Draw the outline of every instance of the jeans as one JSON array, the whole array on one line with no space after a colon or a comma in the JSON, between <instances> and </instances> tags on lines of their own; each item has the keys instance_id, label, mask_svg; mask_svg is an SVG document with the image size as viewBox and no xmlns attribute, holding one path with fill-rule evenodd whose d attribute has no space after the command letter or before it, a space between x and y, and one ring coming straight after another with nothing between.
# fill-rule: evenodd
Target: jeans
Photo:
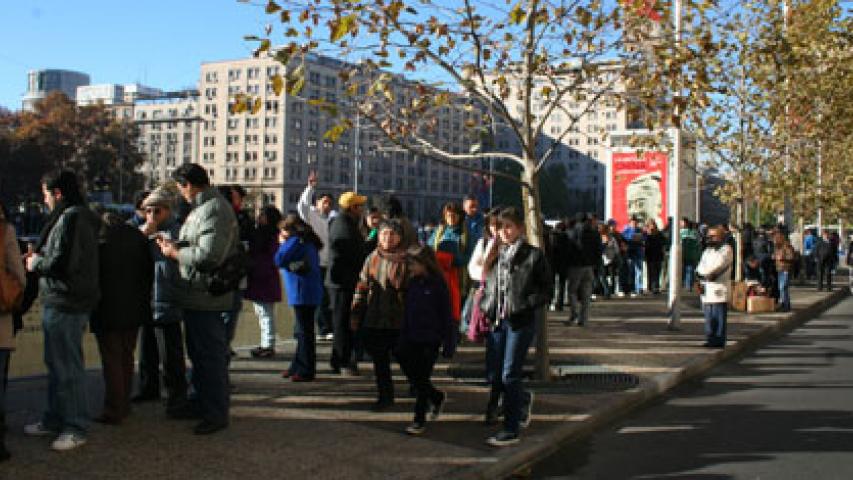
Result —
<instances>
[{"instance_id":1,"label":"jeans","mask_svg":"<svg viewBox=\"0 0 853 480\"><path fill-rule=\"evenodd\" d=\"M443 395L433 385L430 378L438 356L438 345L407 342L403 342L397 350L397 357L403 372L416 392L416 396L414 416L414 422L421 423L425 421L427 409L430 403L436 404L443 399Z\"/></svg>"},{"instance_id":2,"label":"jeans","mask_svg":"<svg viewBox=\"0 0 853 480\"><path fill-rule=\"evenodd\" d=\"M318 330L321 335L325 335L333 332L332 318L330 297L328 289L324 285L323 290L323 296L321 304L315 309L315 318ZM327 267L321 267L321 280L326 278Z\"/></svg>"},{"instance_id":3,"label":"jeans","mask_svg":"<svg viewBox=\"0 0 853 480\"><path fill-rule=\"evenodd\" d=\"M261 338L260 339L260 348L275 348L276 330L274 314L274 303L269 303L253 302L253 306L255 313L258 318Z\"/></svg>"},{"instance_id":4,"label":"jeans","mask_svg":"<svg viewBox=\"0 0 853 480\"><path fill-rule=\"evenodd\" d=\"M334 333L333 349L330 361L332 369L347 368L356 366L353 360L353 336L350 326L351 305L353 299L354 291L335 287L328 288L331 301Z\"/></svg>"},{"instance_id":5,"label":"jeans","mask_svg":"<svg viewBox=\"0 0 853 480\"><path fill-rule=\"evenodd\" d=\"M396 346L400 331L395 329L381 329L363 328L361 331L365 349L373 361L375 378L379 402L393 402L394 398L394 390L391 373L391 359L394 348Z\"/></svg>"},{"instance_id":6,"label":"jeans","mask_svg":"<svg viewBox=\"0 0 853 480\"><path fill-rule=\"evenodd\" d=\"M139 331L139 394L142 396L159 397L160 393L160 359L158 351L158 344L155 331L155 326L152 324L144 324Z\"/></svg>"},{"instance_id":7,"label":"jeans","mask_svg":"<svg viewBox=\"0 0 853 480\"><path fill-rule=\"evenodd\" d=\"M167 393L167 408L179 408L186 403L188 386L187 379L183 332L180 321L155 325L154 331L157 343L158 355L163 364L163 380Z\"/></svg>"},{"instance_id":8,"label":"jeans","mask_svg":"<svg viewBox=\"0 0 853 480\"><path fill-rule=\"evenodd\" d=\"M522 383L522 370L528 350L534 337L535 325L532 321L529 325L515 329L509 326L509 322L503 320L491 334L491 338L486 347L494 350L489 358L493 363L491 370L496 373L493 378L492 390L501 392L504 399L504 430L517 434L519 430L519 425L523 404L529 401L529 395L525 390Z\"/></svg>"},{"instance_id":9,"label":"jeans","mask_svg":"<svg viewBox=\"0 0 853 480\"><path fill-rule=\"evenodd\" d=\"M588 319L588 312L591 299L592 289L594 278L593 267L588 266L586 267L570 267L568 274L569 280L568 295L573 319L576 319L579 325L584 325Z\"/></svg>"},{"instance_id":10,"label":"jeans","mask_svg":"<svg viewBox=\"0 0 853 480\"><path fill-rule=\"evenodd\" d=\"M316 367L316 343L314 326L316 305L294 305L293 308L295 316L294 331L294 337L297 342L296 350L291 364L288 370L291 375L298 375L307 378L314 378Z\"/></svg>"},{"instance_id":11,"label":"jeans","mask_svg":"<svg viewBox=\"0 0 853 480\"><path fill-rule=\"evenodd\" d=\"M817 265L817 289L821 291L824 287L824 282L827 289L831 291L832 285L832 279L833 263L831 260L825 261L818 260Z\"/></svg>"},{"instance_id":12,"label":"jeans","mask_svg":"<svg viewBox=\"0 0 853 480\"><path fill-rule=\"evenodd\" d=\"M660 290L661 275L662 263L661 261L646 261L647 268L648 280L648 289L654 293L658 293Z\"/></svg>"},{"instance_id":13,"label":"jeans","mask_svg":"<svg viewBox=\"0 0 853 480\"><path fill-rule=\"evenodd\" d=\"M633 292L640 294L643 289L643 257L629 257L628 260L629 275L633 275Z\"/></svg>"},{"instance_id":14,"label":"jeans","mask_svg":"<svg viewBox=\"0 0 853 480\"><path fill-rule=\"evenodd\" d=\"M779 299L780 305L782 310L787 312L791 310L789 287L789 272L783 271L779 271L777 274L778 279Z\"/></svg>"},{"instance_id":15,"label":"jeans","mask_svg":"<svg viewBox=\"0 0 853 480\"><path fill-rule=\"evenodd\" d=\"M683 287L688 290L691 290L695 281L695 270L696 266L692 264L686 263L683 266L683 275L682 277Z\"/></svg>"},{"instance_id":16,"label":"jeans","mask_svg":"<svg viewBox=\"0 0 853 480\"><path fill-rule=\"evenodd\" d=\"M130 398L134 366L134 353L138 333L136 329L98 332L96 337L102 363L102 371L105 389L102 416L107 419L119 421L130 415Z\"/></svg>"},{"instance_id":17,"label":"jeans","mask_svg":"<svg viewBox=\"0 0 853 480\"><path fill-rule=\"evenodd\" d=\"M59 432L85 435L89 425L88 403L82 344L82 337L90 319L90 313L74 313L61 311L46 305L43 309L44 348L44 360L48 373L47 409L44 413L41 421L46 428Z\"/></svg>"},{"instance_id":18,"label":"jeans","mask_svg":"<svg viewBox=\"0 0 853 480\"><path fill-rule=\"evenodd\" d=\"M228 372L229 352L225 319L230 312L213 311L185 310L184 315L187 348L192 367L192 383L196 393L202 418L212 423L224 424L228 422L229 402Z\"/></svg>"},{"instance_id":19,"label":"jeans","mask_svg":"<svg viewBox=\"0 0 853 480\"><path fill-rule=\"evenodd\" d=\"M727 303L705 303L703 307L705 322L704 326L707 343L711 346L721 347L725 346L726 340L727 314Z\"/></svg>"}]
</instances>

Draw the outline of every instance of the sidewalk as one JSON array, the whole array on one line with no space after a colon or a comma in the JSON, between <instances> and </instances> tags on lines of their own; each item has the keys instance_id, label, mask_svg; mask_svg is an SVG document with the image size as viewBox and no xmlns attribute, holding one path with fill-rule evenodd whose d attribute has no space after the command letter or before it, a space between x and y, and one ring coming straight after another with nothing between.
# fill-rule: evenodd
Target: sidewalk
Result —
<instances>
[{"instance_id":1,"label":"sidewalk","mask_svg":"<svg viewBox=\"0 0 853 480\"><path fill-rule=\"evenodd\" d=\"M497 428L481 424L488 389L482 382L483 348L469 345L462 346L451 364L437 364L434 380L448 392L450 400L439 422L427 423L427 431L417 439L401 433L411 419L413 403L403 376L395 369L396 406L383 414L369 411L375 391L368 363L361 364L362 377L344 379L328 373L328 344L320 344L317 381L295 384L279 378L294 348L290 344L273 360L251 360L245 348L232 364L232 380L239 389L232 397L232 425L227 431L208 437L192 436L191 423L167 420L160 405L144 404L120 427L93 425L87 446L62 454L49 451L50 439L25 437L21 429L26 422L37 419L44 402L44 379L15 380L10 384L7 442L14 459L0 467L0 478L31 479L57 478L92 479L202 478L227 479L239 477L298 478L499 478L555 451L559 442L584 434L658 395L686 378L699 375L723 360L760 344L779 331L802 322L847 295L847 288L825 294L810 288L793 288L794 314L746 315L732 312L729 318L729 347L723 351L702 349L702 319L695 296L684 300L681 331L667 331L665 296L595 302L588 327L564 327L565 313L551 312L548 319L553 368L560 380L550 383L529 383L536 396L532 423L519 446L497 450L483 442ZM101 398L100 374L92 371L90 383L92 413L97 413Z\"/></svg>"}]
</instances>

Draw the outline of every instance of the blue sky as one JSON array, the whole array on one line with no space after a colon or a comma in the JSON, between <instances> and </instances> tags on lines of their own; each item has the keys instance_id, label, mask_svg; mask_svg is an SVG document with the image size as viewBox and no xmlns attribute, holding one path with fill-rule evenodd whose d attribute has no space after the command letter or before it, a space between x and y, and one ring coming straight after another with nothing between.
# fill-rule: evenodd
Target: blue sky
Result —
<instances>
[{"instance_id":1,"label":"blue sky","mask_svg":"<svg viewBox=\"0 0 853 480\"><path fill-rule=\"evenodd\" d=\"M89 74L93 83L125 83L138 82L154 87L168 89L196 87L201 62L245 57L251 54L252 45L242 40L245 34L262 34L266 18L262 8L230 0L151 0L137 1L119 0L0 0L2 15L0 39L0 106L15 110L20 109L21 96L26 91L26 72L31 69L58 68L76 70Z\"/></svg>"}]
</instances>

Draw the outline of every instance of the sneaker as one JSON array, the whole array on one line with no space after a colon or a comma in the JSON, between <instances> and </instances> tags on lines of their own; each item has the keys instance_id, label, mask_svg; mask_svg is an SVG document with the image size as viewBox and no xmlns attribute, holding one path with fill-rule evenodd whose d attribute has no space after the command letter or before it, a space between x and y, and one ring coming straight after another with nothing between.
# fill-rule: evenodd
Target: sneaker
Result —
<instances>
[{"instance_id":1,"label":"sneaker","mask_svg":"<svg viewBox=\"0 0 853 480\"><path fill-rule=\"evenodd\" d=\"M56 451L66 451L74 449L83 445L86 443L86 438L76 433L63 433L51 444L51 448Z\"/></svg>"},{"instance_id":2,"label":"sneaker","mask_svg":"<svg viewBox=\"0 0 853 480\"><path fill-rule=\"evenodd\" d=\"M616 296L619 298L623 298L625 297L625 293L621 291L620 291L616 293Z\"/></svg>"},{"instance_id":3,"label":"sneaker","mask_svg":"<svg viewBox=\"0 0 853 480\"><path fill-rule=\"evenodd\" d=\"M596 301L597 300L597 296L596 294L592 294L590 297L591 302L592 301Z\"/></svg>"},{"instance_id":4,"label":"sneaker","mask_svg":"<svg viewBox=\"0 0 853 480\"><path fill-rule=\"evenodd\" d=\"M333 341L334 339L334 333L327 333L326 335L325 333L324 339L327 341Z\"/></svg>"},{"instance_id":5,"label":"sneaker","mask_svg":"<svg viewBox=\"0 0 853 480\"><path fill-rule=\"evenodd\" d=\"M431 410L429 413L429 421L436 421L439 417L442 412L444 407L447 402L447 396L446 392L440 391L439 392L441 395L441 399L437 403L433 403Z\"/></svg>"},{"instance_id":6,"label":"sneaker","mask_svg":"<svg viewBox=\"0 0 853 480\"><path fill-rule=\"evenodd\" d=\"M46 427L41 421L35 423L26 425L24 429L25 434L33 436L43 436L56 435L57 432Z\"/></svg>"},{"instance_id":7,"label":"sneaker","mask_svg":"<svg viewBox=\"0 0 853 480\"><path fill-rule=\"evenodd\" d=\"M517 433L513 433L506 431L501 431L487 439L486 443L492 446L499 447L503 447L513 445L519 443L519 437Z\"/></svg>"},{"instance_id":8,"label":"sneaker","mask_svg":"<svg viewBox=\"0 0 853 480\"><path fill-rule=\"evenodd\" d=\"M414 436L422 434L425 430L425 422L414 422L404 429L406 433Z\"/></svg>"},{"instance_id":9,"label":"sneaker","mask_svg":"<svg viewBox=\"0 0 853 480\"><path fill-rule=\"evenodd\" d=\"M532 418L532 408L533 404L534 396L533 392L528 392L528 399L526 404L522 408L521 417L519 420L519 425L524 428L526 428L530 425Z\"/></svg>"},{"instance_id":10,"label":"sneaker","mask_svg":"<svg viewBox=\"0 0 853 480\"><path fill-rule=\"evenodd\" d=\"M640 294L633 292L629 294L630 299L631 298L635 298L639 296L639 295Z\"/></svg>"},{"instance_id":11,"label":"sneaker","mask_svg":"<svg viewBox=\"0 0 853 480\"><path fill-rule=\"evenodd\" d=\"M250 350L251 357L256 358L269 358L274 357L275 353L275 349L271 347L257 347Z\"/></svg>"}]
</instances>

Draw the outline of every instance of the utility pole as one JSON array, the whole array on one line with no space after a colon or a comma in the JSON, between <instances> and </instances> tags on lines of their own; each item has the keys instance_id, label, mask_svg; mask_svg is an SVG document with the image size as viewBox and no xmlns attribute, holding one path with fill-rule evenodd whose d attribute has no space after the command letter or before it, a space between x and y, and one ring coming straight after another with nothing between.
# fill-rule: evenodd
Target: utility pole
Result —
<instances>
[{"instance_id":1,"label":"utility pole","mask_svg":"<svg viewBox=\"0 0 853 480\"><path fill-rule=\"evenodd\" d=\"M789 125L788 106L786 101L785 110L785 127L784 131L786 132L785 145L785 171L789 172L791 167L789 147L790 141L789 135L790 133ZM793 222L792 203L790 196L786 189L784 197L784 222L789 231ZM788 28L789 6L789 0L785 0L783 4L783 14L784 30L787 35ZM786 83L788 82L787 75L786 77Z\"/></svg>"},{"instance_id":2,"label":"utility pole","mask_svg":"<svg viewBox=\"0 0 853 480\"><path fill-rule=\"evenodd\" d=\"M681 247L680 230L678 223L681 216L680 211L681 161L682 136L680 120L681 111L675 111L679 122L675 126L673 144L674 144L672 157L673 161L670 182L669 194L670 198L670 238L671 242L669 264L669 277L668 306L669 314L668 329L677 331L680 327L680 309L681 271ZM682 14L682 0L674 0L675 45L678 49L681 44ZM673 94L677 96L682 93L678 91Z\"/></svg>"},{"instance_id":3,"label":"utility pole","mask_svg":"<svg viewBox=\"0 0 853 480\"><path fill-rule=\"evenodd\" d=\"M355 140L354 145L355 151L354 160L354 164L353 191L354 193L358 194L358 185L359 165L361 156L360 155L360 133L361 135L360 126L360 111L356 108L355 129Z\"/></svg>"}]
</instances>

